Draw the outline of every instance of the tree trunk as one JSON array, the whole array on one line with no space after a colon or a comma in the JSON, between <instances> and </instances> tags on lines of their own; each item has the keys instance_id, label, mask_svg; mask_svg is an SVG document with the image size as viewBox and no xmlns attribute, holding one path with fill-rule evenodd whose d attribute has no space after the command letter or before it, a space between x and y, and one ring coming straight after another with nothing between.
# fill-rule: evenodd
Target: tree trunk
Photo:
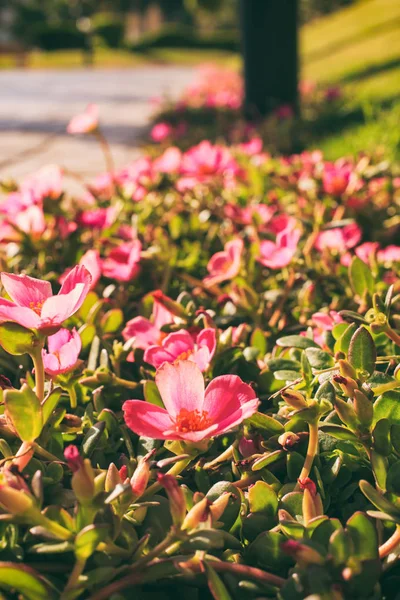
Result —
<instances>
[{"instance_id":1,"label":"tree trunk","mask_svg":"<svg viewBox=\"0 0 400 600\"><path fill-rule=\"evenodd\" d=\"M298 0L240 0L242 39L244 62L245 96L245 110L247 117L253 120L262 117L282 105L290 105L296 114L298 110Z\"/></svg>"}]
</instances>

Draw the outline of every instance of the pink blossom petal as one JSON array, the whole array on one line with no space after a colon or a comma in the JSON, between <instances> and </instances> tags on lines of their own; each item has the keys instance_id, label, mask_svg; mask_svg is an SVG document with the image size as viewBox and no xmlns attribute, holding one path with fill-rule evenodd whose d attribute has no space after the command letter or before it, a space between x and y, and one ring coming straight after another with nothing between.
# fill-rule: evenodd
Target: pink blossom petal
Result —
<instances>
[{"instance_id":1,"label":"pink blossom petal","mask_svg":"<svg viewBox=\"0 0 400 600\"><path fill-rule=\"evenodd\" d=\"M140 348L146 350L149 346L158 344L160 337L160 330L146 318L139 316L127 322L122 334L125 341L135 337L134 345L136 348Z\"/></svg>"},{"instance_id":2,"label":"pink blossom petal","mask_svg":"<svg viewBox=\"0 0 400 600\"><path fill-rule=\"evenodd\" d=\"M180 361L174 364L165 363L156 373L155 381L165 406L172 418L176 416L182 408L192 411L197 410L202 411L204 398L204 381L202 373L195 363L188 361Z\"/></svg>"},{"instance_id":3,"label":"pink blossom petal","mask_svg":"<svg viewBox=\"0 0 400 600\"><path fill-rule=\"evenodd\" d=\"M123 404L122 408L124 412L124 419L129 428L138 435L156 439L178 439L178 437L173 438L170 436L166 436L164 432L169 430L174 426L168 413L165 409L141 400L128 400Z\"/></svg>"},{"instance_id":4,"label":"pink blossom petal","mask_svg":"<svg viewBox=\"0 0 400 600\"><path fill-rule=\"evenodd\" d=\"M37 329L40 324L40 317L32 310L26 307L20 307L5 299L0 298L0 322L5 322L10 321L15 322L25 327L33 329Z\"/></svg>"},{"instance_id":5,"label":"pink blossom petal","mask_svg":"<svg viewBox=\"0 0 400 600\"><path fill-rule=\"evenodd\" d=\"M215 422L220 422L229 419L230 415L240 410L242 405L253 401L257 404L259 402L253 389L236 375L224 375L216 378L209 384L205 392L205 397L203 406L203 410L208 412L208 418Z\"/></svg>"},{"instance_id":6,"label":"pink blossom petal","mask_svg":"<svg viewBox=\"0 0 400 600\"><path fill-rule=\"evenodd\" d=\"M9 273L1 273L1 281L6 291L10 297L18 306L25 307L30 307L31 304L37 306L42 303L48 298L52 296L52 291L50 282L37 279L24 275L17 275Z\"/></svg>"},{"instance_id":7,"label":"pink blossom petal","mask_svg":"<svg viewBox=\"0 0 400 600\"><path fill-rule=\"evenodd\" d=\"M47 327L49 325L60 325L67 319L73 315L81 306L88 290L88 284L78 283L73 290L67 293L60 294L47 299L43 305L41 313L41 319L43 326Z\"/></svg>"}]
</instances>

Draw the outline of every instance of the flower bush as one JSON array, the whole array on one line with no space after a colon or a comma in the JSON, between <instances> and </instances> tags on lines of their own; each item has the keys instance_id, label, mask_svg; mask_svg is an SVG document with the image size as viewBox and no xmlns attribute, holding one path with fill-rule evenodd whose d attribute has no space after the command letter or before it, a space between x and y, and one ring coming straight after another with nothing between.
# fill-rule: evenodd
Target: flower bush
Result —
<instances>
[{"instance_id":1,"label":"flower bush","mask_svg":"<svg viewBox=\"0 0 400 600\"><path fill-rule=\"evenodd\" d=\"M243 142L250 153L257 143L252 139L256 133L262 137L269 151L290 152L301 149L325 133L335 131L335 124L342 119L349 119L354 108L347 102L339 86L322 87L312 81L300 81L299 90L302 107L302 120L296 116L293 107L287 104L271 106L271 114L263 121L257 113L252 114L250 122L243 119L244 81L236 69L208 64L199 67L193 82L184 89L178 100L167 98L155 98L153 124L149 138L150 143L166 148L173 143L186 150L206 139L214 142L222 139L230 143Z\"/></svg>"},{"instance_id":2,"label":"flower bush","mask_svg":"<svg viewBox=\"0 0 400 600\"><path fill-rule=\"evenodd\" d=\"M230 146L203 141L184 151L173 145L119 169L111 168L73 196L64 190L62 169L50 165L22 182L3 182L0 231L2 296L0 300L1 428L0 504L1 508L0 587L15 597L34 599L165 597L194 595L198 598L361 599L395 598L400 572L400 337L399 228L400 178L396 167L364 156L330 163L318 151L273 158L264 150L262 140L257 136ZM104 146L97 110L91 106L69 129L96 136Z\"/></svg>"}]
</instances>

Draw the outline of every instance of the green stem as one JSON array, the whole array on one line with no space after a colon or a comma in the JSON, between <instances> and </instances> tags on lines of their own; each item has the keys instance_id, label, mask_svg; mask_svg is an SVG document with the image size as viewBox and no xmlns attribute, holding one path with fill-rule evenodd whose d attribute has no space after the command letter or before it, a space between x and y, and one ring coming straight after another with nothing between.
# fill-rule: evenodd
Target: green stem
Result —
<instances>
[{"instance_id":1,"label":"green stem","mask_svg":"<svg viewBox=\"0 0 400 600\"><path fill-rule=\"evenodd\" d=\"M44 398L44 392L45 376L43 360L42 355L42 350L43 346L41 345L34 349L30 355L32 359L34 365L35 373L35 391L38 398L41 403Z\"/></svg>"},{"instance_id":2,"label":"green stem","mask_svg":"<svg viewBox=\"0 0 400 600\"><path fill-rule=\"evenodd\" d=\"M82 574L86 564L86 560L77 560L70 575L70 576L61 596L60 600L67 600L69 597L69 592L73 590L77 586L79 578Z\"/></svg>"},{"instance_id":3,"label":"green stem","mask_svg":"<svg viewBox=\"0 0 400 600\"><path fill-rule=\"evenodd\" d=\"M306 458L301 472L298 480L302 480L309 477L310 473L314 460L314 459L318 452L318 420L313 422L309 423L309 439ZM294 490L298 490L300 486L298 482Z\"/></svg>"},{"instance_id":4,"label":"green stem","mask_svg":"<svg viewBox=\"0 0 400 600\"><path fill-rule=\"evenodd\" d=\"M112 381L116 384L129 389L136 389L142 384L135 382L131 381L115 376Z\"/></svg>"},{"instance_id":5,"label":"green stem","mask_svg":"<svg viewBox=\"0 0 400 600\"><path fill-rule=\"evenodd\" d=\"M400 335L395 331L391 328L389 327L385 330L385 334L398 346L400 346Z\"/></svg>"},{"instance_id":6,"label":"green stem","mask_svg":"<svg viewBox=\"0 0 400 600\"><path fill-rule=\"evenodd\" d=\"M37 520L37 525L42 527L51 533L52 533L59 539L63 540L68 541L72 539L73 535L69 530L62 526L58 523L49 519L45 515L41 515Z\"/></svg>"},{"instance_id":7,"label":"green stem","mask_svg":"<svg viewBox=\"0 0 400 600\"><path fill-rule=\"evenodd\" d=\"M70 399L70 403L71 409L76 409L77 407L77 396L74 384L73 384L68 387L68 391Z\"/></svg>"}]
</instances>

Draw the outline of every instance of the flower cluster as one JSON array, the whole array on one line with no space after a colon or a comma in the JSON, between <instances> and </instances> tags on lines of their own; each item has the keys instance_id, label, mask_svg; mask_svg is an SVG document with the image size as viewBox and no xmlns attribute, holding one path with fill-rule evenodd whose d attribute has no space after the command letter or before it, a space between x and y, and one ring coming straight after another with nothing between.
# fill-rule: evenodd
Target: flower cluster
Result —
<instances>
[{"instance_id":1,"label":"flower cluster","mask_svg":"<svg viewBox=\"0 0 400 600\"><path fill-rule=\"evenodd\" d=\"M0 209L1 292L0 297L1 430L0 505L2 512L0 578L25 597L108 599L134 587L157 598L165 598L165 579L170 577L176 593L185 596L188 584L202 589L206 580L214 597L237 597L238 588L253 597L293 598L389 598L396 588L399 545L400 399L400 254L399 231L400 179L395 167L366 156L327 161L318 150L273 158L265 149L261 136L253 132L247 140L228 145L203 140L191 147L163 146L121 168L111 167L73 195L65 188L61 168L48 166L20 182L3 182ZM209 73L188 101L236 107L241 97L240 79L233 75L209 84ZM69 123L68 131L96 136L104 146L97 107L92 106ZM154 137L170 138L171 130L159 127Z\"/></svg>"}]
</instances>

